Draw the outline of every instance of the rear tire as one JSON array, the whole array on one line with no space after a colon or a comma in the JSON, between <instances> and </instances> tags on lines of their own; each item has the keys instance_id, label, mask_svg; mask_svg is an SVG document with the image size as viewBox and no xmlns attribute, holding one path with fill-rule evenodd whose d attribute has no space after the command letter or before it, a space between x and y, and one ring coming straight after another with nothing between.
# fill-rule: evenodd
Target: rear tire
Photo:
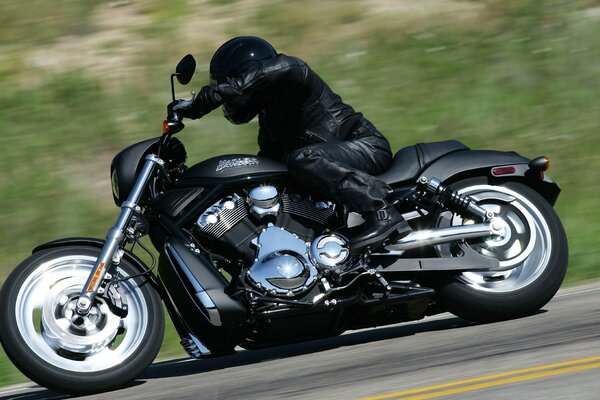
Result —
<instances>
[{"instance_id":1,"label":"rear tire","mask_svg":"<svg viewBox=\"0 0 600 400\"><path fill-rule=\"evenodd\" d=\"M99 254L99 249L85 246L66 246L39 251L24 261L8 277L0 293L0 340L9 358L26 376L43 386L63 393L78 394L101 392L121 387L140 376L156 357L162 342L164 330L164 316L160 297L144 277L131 278L120 283L121 292L128 306L128 315L122 319L112 312L104 299L98 298L84 324L76 325L71 324L74 304ZM124 258L118 268L119 274L124 277L136 275L140 272Z\"/></svg>"},{"instance_id":2,"label":"rear tire","mask_svg":"<svg viewBox=\"0 0 600 400\"><path fill-rule=\"evenodd\" d=\"M568 262L568 248L566 236L560 220L548 202L532 189L520 183L509 182L498 185L489 184L486 178L476 178L458 182L451 187L462 194L468 195L478 200L478 204L500 215L507 223L507 235L503 238L468 241L470 246L483 255L500 259L500 266L514 266L510 271L495 273L463 273L454 277L438 290L439 301L446 306L451 313L471 321L490 322L521 317L535 313L545 305L556 293L564 279ZM437 226L459 225L471 222L458 215L440 215ZM452 252L450 245L437 246L438 254L446 256Z\"/></svg>"}]
</instances>

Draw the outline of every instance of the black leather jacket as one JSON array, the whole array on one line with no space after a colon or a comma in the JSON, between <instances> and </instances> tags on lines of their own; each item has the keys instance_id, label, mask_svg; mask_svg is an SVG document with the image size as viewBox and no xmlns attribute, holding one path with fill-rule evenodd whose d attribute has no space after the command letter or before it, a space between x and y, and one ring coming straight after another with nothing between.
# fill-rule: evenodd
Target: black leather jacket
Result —
<instances>
[{"instance_id":1,"label":"black leather jacket","mask_svg":"<svg viewBox=\"0 0 600 400\"><path fill-rule=\"evenodd\" d=\"M354 133L366 130L367 125L373 131L373 127L362 115L346 104L329 87L305 62L298 58L279 54L275 58L265 61L246 70L241 76L228 78L226 83L212 82L211 87L222 96L202 106L203 114L223 104L224 115L232 122L238 124L248 122L258 114L260 127L258 141L261 155L284 161L292 150L314 143L335 140L346 140Z\"/></svg>"}]
</instances>

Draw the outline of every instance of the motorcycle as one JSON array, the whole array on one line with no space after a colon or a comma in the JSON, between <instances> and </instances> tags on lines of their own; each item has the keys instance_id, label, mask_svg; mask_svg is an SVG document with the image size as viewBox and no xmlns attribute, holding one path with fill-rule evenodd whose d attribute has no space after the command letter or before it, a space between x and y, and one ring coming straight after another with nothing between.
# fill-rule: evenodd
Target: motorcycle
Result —
<instances>
[{"instance_id":1,"label":"motorcycle","mask_svg":"<svg viewBox=\"0 0 600 400\"><path fill-rule=\"evenodd\" d=\"M561 188L547 176L548 158L528 159L514 152L472 150L457 141L415 144L397 151L390 169L380 176L392 189L388 199L411 225L413 232L401 239L392 234L381 246L355 254L348 240L361 229L362 218L290 178L285 165L263 157L240 154L218 156L188 167L184 144L173 135L185 128L182 119L172 105L163 124L163 135L126 147L111 163L112 192L121 213L105 240L82 237L60 239L39 246L8 277L0 293L0 340L11 361L34 382L60 392L79 394L105 391L124 386L141 375L154 360L163 340L165 308L180 336L182 345L191 357L200 358L232 354L236 348L254 349L337 335L345 331L411 321L447 311L471 321L490 322L530 315L545 305L556 293L566 273L568 254L566 235L553 207ZM174 79L186 86L194 75L195 59L189 54L180 61L171 77L171 98L175 102ZM158 253L158 259L140 239L147 235ZM147 252L148 266L133 250Z\"/></svg>"}]
</instances>

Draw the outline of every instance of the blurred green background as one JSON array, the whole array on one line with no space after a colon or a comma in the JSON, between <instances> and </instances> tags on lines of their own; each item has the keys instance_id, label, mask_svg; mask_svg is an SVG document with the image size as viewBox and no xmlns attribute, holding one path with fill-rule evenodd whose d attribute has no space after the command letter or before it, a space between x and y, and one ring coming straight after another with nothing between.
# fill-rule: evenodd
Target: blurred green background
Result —
<instances>
[{"instance_id":1,"label":"blurred green background","mask_svg":"<svg viewBox=\"0 0 600 400\"><path fill-rule=\"evenodd\" d=\"M598 278L600 223L598 178L600 135L600 0L334 0L284 1L254 0L95 1L71 0L0 0L0 192L0 282L39 243L65 236L104 236L118 214L110 192L109 167L112 157L128 144L159 135L169 97L169 76L178 60L187 53L195 54L199 67L190 87L179 90L178 97L189 97L188 91L206 84L209 58L220 43L235 35L257 35L266 38L281 52L304 58L345 100L367 116L389 138L394 149L418 142L457 139L476 149L516 150L525 156L547 155L551 160L550 176L564 188L556 207L568 233L571 257L567 283ZM190 164L221 153L256 152L256 121L243 126L230 125L217 111L201 120L193 122L179 135L188 149ZM0 386L24 380L0 351ZM170 328L160 357L183 355Z\"/></svg>"}]
</instances>

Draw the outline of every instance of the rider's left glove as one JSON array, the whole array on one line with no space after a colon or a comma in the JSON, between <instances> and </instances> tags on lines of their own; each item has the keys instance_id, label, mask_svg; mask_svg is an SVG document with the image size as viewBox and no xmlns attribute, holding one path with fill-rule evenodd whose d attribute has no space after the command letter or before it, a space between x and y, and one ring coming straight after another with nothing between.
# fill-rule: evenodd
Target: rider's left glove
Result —
<instances>
[{"instance_id":1,"label":"rider's left glove","mask_svg":"<svg viewBox=\"0 0 600 400\"><path fill-rule=\"evenodd\" d=\"M181 117L192 119L196 119L200 118L205 114L201 114L194 105L193 100L188 100L178 99L167 105L168 115L177 114Z\"/></svg>"},{"instance_id":2,"label":"rider's left glove","mask_svg":"<svg viewBox=\"0 0 600 400\"><path fill-rule=\"evenodd\" d=\"M198 95L192 100L176 100L168 105L168 113L176 113L182 117L192 119L198 119L202 117L223 104L224 100L217 90L214 89L210 86L203 86Z\"/></svg>"},{"instance_id":3,"label":"rider's left glove","mask_svg":"<svg viewBox=\"0 0 600 400\"><path fill-rule=\"evenodd\" d=\"M194 100L193 106L199 113L203 115L207 114L220 106L224 103L224 99L222 95L216 90L211 86L207 85L207 86L202 87L199 93Z\"/></svg>"}]
</instances>

